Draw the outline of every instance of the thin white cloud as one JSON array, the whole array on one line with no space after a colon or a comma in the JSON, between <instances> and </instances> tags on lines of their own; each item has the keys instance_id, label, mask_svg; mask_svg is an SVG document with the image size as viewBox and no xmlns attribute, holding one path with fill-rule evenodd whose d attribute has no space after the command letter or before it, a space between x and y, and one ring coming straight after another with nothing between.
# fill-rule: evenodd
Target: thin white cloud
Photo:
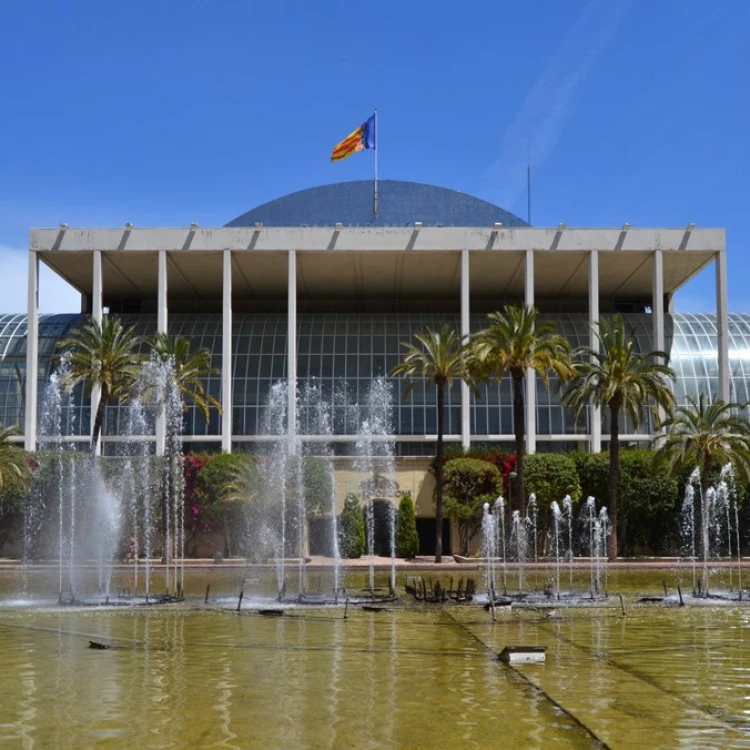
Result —
<instances>
[{"instance_id":1,"label":"thin white cloud","mask_svg":"<svg viewBox=\"0 0 750 750\"><path fill-rule=\"evenodd\" d=\"M634 0L589 0L552 55L543 71L526 96L515 118L502 137L502 156L485 170L484 178L499 186L496 191L497 203L506 208L514 208L526 192L527 141L530 145L532 171L548 159L558 142L565 124L570 114L576 93L599 55L609 42Z\"/></svg>"},{"instance_id":2,"label":"thin white cloud","mask_svg":"<svg viewBox=\"0 0 750 750\"><path fill-rule=\"evenodd\" d=\"M28 264L28 251L16 249L0 244L0 313L27 313ZM43 264L40 264L39 295L39 308L41 313L72 313L80 311L80 293L59 277Z\"/></svg>"}]
</instances>

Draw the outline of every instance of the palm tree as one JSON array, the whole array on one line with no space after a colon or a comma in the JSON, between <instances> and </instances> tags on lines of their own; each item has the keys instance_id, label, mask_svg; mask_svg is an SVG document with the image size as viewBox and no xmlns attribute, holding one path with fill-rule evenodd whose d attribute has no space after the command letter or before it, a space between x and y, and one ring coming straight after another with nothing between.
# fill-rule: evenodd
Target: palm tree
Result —
<instances>
[{"instance_id":1,"label":"palm tree","mask_svg":"<svg viewBox=\"0 0 750 750\"><path fill-rule=\"evenodd\" d=\"M668 354L656 350L643 355L636 350L635 338L626 332L623 318L618 314L609 319L602 318L594 331L599 343L598 349L583 347L577 353L580 358L574 365L575 373L562 399L562 406L573 408L577 414L590 403L609 408L611 420L610 436L609 487L608 511L611 522L611 532L608 543L608 555L610 560L616 559L618 551L617 520L620 467L620 416L623 412L636 427L642 421L643 406L655 404L666 411L670 410L675 400L666 379L675 379L674 371L667 365Z\"/></svg>"},{"instance_id":2,"label":"palm tree","mask_svg":"<svg viewBox=\"0 0 750 750\"><path fill-rule=\"evenodd\" d=\"M9 440L12 436L18 433L18 429L14 427L3 429L0 424L0 491L17 489L21 490L25 489L31 476L31 469L27 459L27 455L23 449Z\"/></svg>"},{"instance_id":3,"label":"palm tree","mask_svg":"<svg viewBox=\"0 0 750 750\"><path fill-rule=\"evenodd\" d=\"M674 474L682 469L698 467L700 474L701 506L701 554L703 565L702 592L708 593L709 516L707 500L710 476L723 465L730 462L739 476L746 481L750 478L750 424L738 413L742 406L719 399L712 402L705 393L701 393L697 402L688 396L688 406L680 406L663 422L661 432L657 439L658 446L656 456L656 461L667 465Z\"/></svg>"},{"instance_id":4,"label":"palm tree","mask_svg":"<svg viewBox=\"0 0 750 750\"><path fill-rule=\"evenodd\" d=\"M170 362L174 369L174 378L182 401L186 409L188 404L192 404L200 410L207 422L210 416L210 409L214 408L221 414L221 406L218 400L206 392L204 380L208 375L216 373L215 369L211 368L211 354L209 350L204 348L192 354L190 340L180 336L171 336L160 331L150 344L153 351L158 358L164 362Z\"/></svg>"},{"instance_id":5,"label":"palm tree","mask_svg":"<svg viewBox=\"0 0 750 750\"><path fill-rule=\"evenodd\" d=\"M435 384L437 392L437 439L435 461L436 495L436 517L435 562L442 563L442 538L444 507L444 469L443 465L444 451L444 422L445 388L451 386L454 380L459 379L465 381L478 394L473 378L468 368L468 348L452 326L445 324L438 332L428 329L414 337L418 344L401 342L406 351L402 361L392 369L391 375L401 375L409 381L403 393L405 399L421 379L428 388Z\"/></svg>"},{"instance_id":6,"label":"palm tree","mask_svg":"<svg viewBox=\"0 0 750 750\"><path fill-rule=\"evenodd\" d=\"M551 372L563 380L571 375L570 345L565 337L557 333L555 324L550 321L538 321L538 309L519 305L506 305L503 310L490 313L488 327L476 334L471 340L472 366L478 375L499 382L508 372L512 383L515 450L517 463L516 494L519 499L522 515L526 512L526 501L524 471L524 458L526 454L524 384L525 376L528 370L534 370L547 388L549 385L549 377Z\"/></svg>"},{"instance_id":7,"label":"palm tree","mask_svg":"<svg viewBox=\"0 0 750 750\"><path fill-rule=\"evenodd\" d=\"M100 323L94 319L90 319L67 339L60 342L58 346L70 352L72 386L83 380L89 393L95 385L101 389L91 436L91 453L97 452L106 407L112 398L127 400L141 369L141 358L135 353L143 338L135 334L135 326L125 327L117 316L105 315Z\"/></svg>"}]
</instances>

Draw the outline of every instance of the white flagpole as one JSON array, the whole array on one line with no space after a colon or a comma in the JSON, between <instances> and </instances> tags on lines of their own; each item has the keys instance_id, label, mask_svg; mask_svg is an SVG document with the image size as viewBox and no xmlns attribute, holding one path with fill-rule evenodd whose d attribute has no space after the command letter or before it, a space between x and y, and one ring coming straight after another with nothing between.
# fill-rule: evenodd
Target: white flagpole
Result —
<instances>
[{"instance_id":1,"label":"white flagpole","mask_svg":"<svg viewBox=\"0 0 750 750\"><path fill-rule=\"evenodd\" d=\"M375 148L374 149L375 152L374 157L374 215L377 219L379 215L378 186L378 147L379 143L378 122L378 112L376 107L374 114Z\"/></svg>"}]
</instances>

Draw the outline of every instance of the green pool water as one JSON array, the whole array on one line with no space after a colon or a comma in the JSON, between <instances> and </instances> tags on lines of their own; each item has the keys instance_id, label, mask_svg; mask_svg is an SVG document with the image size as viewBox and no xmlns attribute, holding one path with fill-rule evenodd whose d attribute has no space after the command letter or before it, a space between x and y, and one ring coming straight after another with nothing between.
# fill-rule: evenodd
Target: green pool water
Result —
<instances>
[{"instance_id":1,"label":"green pool water","mask_svg":"<svg viewBox=\"0 0 750 750\"><path fill-rule=\"evenodd\" d=\"M343 608L290 609L283 617L262 617L249 608L234 612L238 583L253 572L226 569L186 572L187 601L177 606L124 608L61 608L22 601L18 587L32 585L36 595L55 595L55 573L34 572L31 582L17 571L0 573L0 748L142 747L147 748L423 748L644 747L655 748L750 747L750 606L719 604L683 607L637 604L640 594L661 594L664 580L673 589L677 576L656 571L616 573L609 578L610 598L600 606L498 610L496 623L480 606L439 606L400 602L387 612L369 612L350 606L345 620ZM546 663L509 667L496 658L505 645L546 645ZM117 646L107 650L89 649L89 639ZM212 584L212 605L202 605L206 584ZM587 575L577 572L575 585L585 589ZM359 574L349 576L350 587L363 582ZM624 593L625 617L615 592ZM261 572L259 589L271 585Z\"/></svg>"}]
</instances>

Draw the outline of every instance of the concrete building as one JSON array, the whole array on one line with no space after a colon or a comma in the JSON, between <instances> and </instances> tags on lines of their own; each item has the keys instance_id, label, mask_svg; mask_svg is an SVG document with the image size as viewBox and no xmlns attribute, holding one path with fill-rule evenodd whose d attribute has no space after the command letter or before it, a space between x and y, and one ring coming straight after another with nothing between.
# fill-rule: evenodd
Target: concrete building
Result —
<instances>
[{"instance_id":1,"label":"concrete building","mask_svg":"<svg viewBox=\"0 0 750 750\"><path fill-rule=\"evenodd\" d=\"M486 313L512 302L534 305L555 320L575 346L596 341L589 335L599 316L617 311L624 314L642 351L666 349L679 376L675 389L679 401L704 390L735 401L748 401L745 361L750 350L750 316L727 314L725 232L718 228L614 228L532 227L501 208L457 191L406 182L380 181L378 217L373 214L373 183L364 181L322 186L297 192L248 211L221 228L139 228L55 228L30 230L28 314L0 317L0 422L22 425L25 447L33 450L38 443L39 395L50 372L57 342L82 320L81 314L40 316L38 312L38 268L42 262L81 291L81 312L99 319L107 309L147 332L162 331L183 334L211 350L219 375L208 378L207 389L223 404L223 416L214 415L207 423L195 409L187 413L186 448L230 451L250 448L264 437L260 417L271 383L280 379L300 382L315 378L328 393L335 415L335 451L346 456L357 436L356 412L366 385L377 375L386 375L401 356L400 343L426 327L452 322L463 335L482 326ZM609 440L607 419L593 407L578 420L561 408L554 386L547 390L530 373L527 379L528 450L599 449ZM486 384L478 400L459 384L448 394L446 421L448 442L508 444L513 440L510 383ZM393 437L400 457L430 456L435 438L434 391L417 388L407 400L394 399ZM716 310L703 316L672 313L673 294L709 264L716 270ZM77 396L74 440L87 441L92 410L81 389ZM119 405L109 407L104 430L104 448L119 439ZM648 441L654 425L625 425L623 440L634 443ZM294 416L299 404L290 397L287 410Z\"/></svg>"}]
</instances>

